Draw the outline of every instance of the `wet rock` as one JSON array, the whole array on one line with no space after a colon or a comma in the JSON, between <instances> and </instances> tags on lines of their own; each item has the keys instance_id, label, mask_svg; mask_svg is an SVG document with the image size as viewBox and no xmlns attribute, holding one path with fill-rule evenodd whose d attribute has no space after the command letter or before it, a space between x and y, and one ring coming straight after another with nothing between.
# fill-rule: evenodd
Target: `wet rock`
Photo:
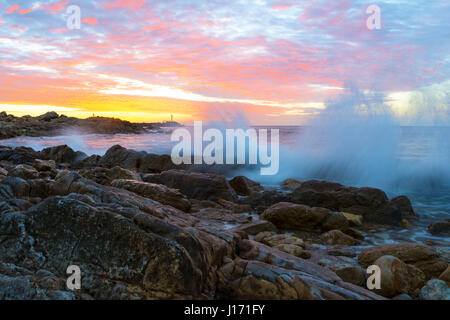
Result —
<instances>
[{"instance_id":1,"label":"wet rock","mask_svg":"<svg viewBox=\"0 0 450 320\"><path fill-rule=\"evenodd\" d=\"M395 198L390 201L382 190L371 188L362 188L346 187L340 184L323 181L311 180L304 182L292 192L291 201L295 203L307 205L313 207L323 207L335 211L346 212L363 216L365 221L374 223L398 225L402 219L412 219L416 217L409 201L405 196Z\"/></svg>"},{"instance_id":2,"label":"wet rock","mask_svg":"<svg viewBox=\"0 0 450 320\"><path fill-rule=\"evenodd\" d=\"M393 297L399 294L405 293L410 295L423 286L425 282L425 275L421 270L411 265L405 263L399 259L393 256L386 255L379 258L373 263L380 268L381 274L381 288L375 292L387 297Z\"/></svg>"},{"instance_id":3,"label":"wet rock","mask_svg":"<svg viewBox=\"0 0 450 320\"><path fill-rule=\"evenodd\" d=\"M56 169L56 162L53 160L45 160L35 159L33 166L37 171L51 171Z\"/></svg>"},{"instance_id":4,"label":"wet rock","mask_svg":"<svg viewBox=\"0 0 450 320\"><path fill-rule=\"evenodd\" d=\"M163 204L169 205L180 210L187 212L191 209L191 204L189 200L182 194L175 189L172 189L162 185L155 184L142 182L134 180L128 180L121 179L112 181L111 185L112 187L124 189L133 192L142 196L159 202Z\"/></svg>"},{"instance_id":5,"label":"wet rock","mask_svg":"<svg viewBox=\"0 0 450 320\"><path fill-rule=\"evenodd\" d=\"M72 163L87 157L85 153L79 151L75 151L67 145L59 145L61 146L52 147L44 149L40 152L38 158L46 160L53 160L58 163Z\"/></svg>"},{"instance_id":6,"label":"wet rock","mask_svg":"<svg viewBox=\"0 0 450 320\"><path fill-rule=\"evenodd\" d=\"M170 155L160 155L152 154L142 151L140 152L124 148L119 145L116 145L107 150L106 154L101 158L98 164L103 167L112 168L117 166L123 168L133 170L142 173L158 173L162 171L178 168L182 169L187 166L176 166L172 161ZM149 183L154 181L145 181Z\"/></svg>"},{"instance_id":7,"label":"wet rock","mask_svg":"<svg viewBox=\"0 0 450 320\"><path fill-rule=\"evenodd\" d=\"M104 185L111 185L112 181L121 179L125 180L129 180L142 181L140 175L135 172L131 170L125 169L118 167L114 167L110 169L106 168L96 167L95 168L79 170L79 174L86 178L94 181L97 183Z\"/></svg>"},{"instance_id":8,"label":"wet rock","mask_svg":"<svg viewBox=\"0 0 450 320\"><path fill-rule=\"evenodd\" d=\"M180 170L167 170L158 175L153 175L151 178L147 176L143 178L145 182L147 182L163 184L170 188L178 189L182 193L188 197L200 200L217 200L224 199L230 201L237 201L237 196L235 192L231 187L228 181L224 176L212 174L195 172L191 172Z\"/></svg>"},{"instance_id":9,"label":"wet rock","mask_svg":"<svg viewBox=\"0 0 450 320\"><path fill-rule=\"evenodd\" d=\"M436 222L432 223L428 226L428 231L429 233L437 236L441 236L450 237L450 221L444 221L440 222Z\"/></svg>"},{"instance_id":10,"label":"wet rock","mask_svg":"<svg viewBox=\"0 0 450 320\"><path fill-rule=\"evenodd\" d=\"M336 256L355 257L356 257L356 252L353 248L346 246L336 246L328 248L327 247L327 252L329 255Z\"/></svg>"},{"instance_id":11,"label":"wet rock","mask_svg":"<svg viewBox=\"0 0 450 320\"><path fill-rule=\"evenodd\" d=\"M251 180L243 176L237 176L235 177L229 181L231 187L235 190L238 195L247 196L251 195L252 193L262 191L263 187L258 183Z\"/></svg>"},{"instance_id":12,"label":"wet rock","mask_svg":"<svg viewBox=\"0 0 450 320\"><path fill-rule=\"evenodd\" d=\"M305 244L303 240L294 236L292 236L285 234L273 234L266 232L262 233L257 237L255 237L255 240L263 243L271 247L275 247L281 245L288 244L295 245L302 248L305 248Z\"/></svg>"},{"instance_id":13,"label":"wet rock","mask_svg":"<svg viewBox=\"0 0 450 320\"><path fill-rule=\"evenodd\" d=\"M11 147L0 146L0 161L7 161L16 164L26 164L31 165L38 156L38 154L33 149L25 147L9 148Z\"/></svg>"},{"instance_id":14,"label":"wet rock","mask_svg":"<svg viewBox=\"0 0 450 320\"><path fill-rule=\"evenodd\" d=\"M289 202L289 197L286 193L276 190L266 190L258 193L253 193L249 196L245 198L240 200L241 203L250 205L253 209L259 213L261 213L269 207L275 204L282 202Z\"/></svg>"},{"instance_id":15,"label":"wet rock","mask_svg":"<svg viewBox=\"0 0 450 320\"><path fill-rule=\"evenodd\" d=\"M359 215L351 214L352 213L341 212L341 213L347 220L351 226L355 226L358 227L362 225L363 221L363 216Z\"/></svg>"},{"instance_id":16,"label":"wet rock","mask_svg":"<svg viewBox=\"0 0 450 320\"><path fill-rule=\"evenodd\" d=\"M425 245L413 243L407 243L405 244L393 244L373 247L364 250L359 254L358 259L360 264L366 267L373 264L378 258L386 255L390 255L395 257L407 264L411 264L421 270L425 275L427 280L432 278L436 278L448 267L448 262L441 258L437 252L432 248Z\"/></svg>"},{"instance_id":17,"label":"wet rock","mask_svg":"<svg viewBox=\"0 0 450 320\"><path fill-rule=\"evenodd\" d=\"M332 230L322 234L320 237L325 244L332 245L352 245L356 244L355 239L349 236L338 230Z\"/></svg>"},{"instance_id":18,"label":"wet rock","mask_svg":"<svg viewBox=\"0 0 450 320\"><path fill-rule=\"evenodd\" d=\"M286 179L279 185L284 189L290 190L294 190L297 188L301 186L302 182L298 180L294 179Z\"/></svg>"},{"instance_id":19,"label":"wet rock","mask_svg":"<svg viewBox=\"0 0 450 320\"><path fill-rule=\"evenodd\" d=\"M237 230L245 232L250 235L256 235L262 232L268 232L277 231L277 230L276 226L271 223L267 221L259 220L261 221L256 221L245 224L236 228Z\"/></svg>"},{"instance_id":20,"label":"wet rock","mask_svg":"<svg viewBox=\"0 0 450 320\"><path fill-rule=\"evenodd\" d=\"M26 165L18 165L8 172L8 176L21 178L26 180L29 179L35 179L39 178L39 173L33 167Z\"/></svg>"},{"instance_id":21,"label":"wet rock","mask_svg":"<svg viewBox=\"0 0 450 320\"><path fill-rule=\"evenodd\" d=\"M318 261L318 264L334 272L344 281L353 284L357 286L364 287L366 280L364 270L351 259L344 257L324 257Z\"/></svg>"},{"instance_id":22,"label":"wet rock","mask_svg":"<svg viewBox=\"0 0 450 320\"><path fill-rule=\"evenodd\" d=\"M450 289L444 281L436 279L431 279L433 280L428 281L425 286L421 289L420 294L421 299L426 300L450 300Z\"/></svg>"},{"instance_id":23,"label":"wet rock","mask_svg":"<svg viewBox=\"0 0 450 320\"><path fill-rule=\"evenodd\" d=\"M308 206L285 202L281 202L274 205L265 210L261 217L263 219L270 221L279 228L305 230L329 230L333 228L341 228L345 230L348 226L344 217L340 213L336 213L324 208L320 208L316 207L312 208Z\"/></svg>"},{"instance_id":24,"label":"wet rock","mask_svg":"<svg viewBox=\"0 0 450 320\"><path fill-rule=\"evenodd\" d=\"M252 295L257 298L263 299L267 298L276 299L381 299L381 297L363 289L342 281L335 273L323 267L292 255L250 240L240 240L239 245L240 258L224 266L220 271L218 293L218 298L233 299L247 299ZM315 290L306 290L311 287ZM305 290L298 289L303 287ZM301 286L297 287L295 283Z\"/></svg>"},{"instance_id":25,"label":"wet rock","mask_svg":"<svg viewBox=\"0 0 450 320\"><path fill-rule=\"evenodd\" d=\"M311 253L305 250L301 247L293 244L281 244L274 246L274 248L281 251L292 255L303 259L308 259L311 257Z\"/></svg>"}]
</instances>

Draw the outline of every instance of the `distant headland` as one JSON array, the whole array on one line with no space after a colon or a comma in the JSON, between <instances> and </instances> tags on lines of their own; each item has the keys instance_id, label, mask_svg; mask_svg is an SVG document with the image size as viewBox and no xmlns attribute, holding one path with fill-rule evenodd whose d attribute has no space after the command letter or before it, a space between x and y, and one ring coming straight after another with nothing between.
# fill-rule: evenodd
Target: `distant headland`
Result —
<instances>
[{"instance_id":1,"label":"distant headland","mask_svg":"<svg viewBox=\"0 0 450 320\"><path fill-rule=\"evenodd\" d=\"M86 134L136 134L145 133L165 127L177 127L182 125L174 121L158 123L134 123L116 118L102 117L97 116L81 119L58 114L52 111L36 117L28 116L17 117L5 112L0 112L0 139L5 139L20 136L30 136L32 137L61 135L70 131L79 131Z\"/></svg>"}]
</instances>

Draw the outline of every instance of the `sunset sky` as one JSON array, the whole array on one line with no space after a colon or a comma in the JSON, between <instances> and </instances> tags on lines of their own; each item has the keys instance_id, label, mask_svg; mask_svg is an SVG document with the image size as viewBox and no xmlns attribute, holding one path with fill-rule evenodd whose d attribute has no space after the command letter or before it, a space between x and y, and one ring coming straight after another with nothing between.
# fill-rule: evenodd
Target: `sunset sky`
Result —
<instances>
[{"instance_id":1,"label":"sunset sky","mask_svg":"<svg viewBox=\"0 0 450 320\"><path fill-rule=\"evenodd\" d=\"M404 0L343 1L257 0L188 1L184 0L116 0L38 1L0 0L0 110L19 115L37 115L49 110L81 117L96 115L113 116L135 121L156 121L169 120L172 113L179 122L225 117L230 114L242 114L253 124L302 124L325 108L328 101L344 93L347 86L352 85L367 93L380 93L399 117L422 117L431 123L436 119L449 119L450 93L450 1ZM381 30L368 30L366 7L376 3L381 9ZM74 4L81 8L81 29L68 30L66 8Z\"/></svg>"}]
</instances>

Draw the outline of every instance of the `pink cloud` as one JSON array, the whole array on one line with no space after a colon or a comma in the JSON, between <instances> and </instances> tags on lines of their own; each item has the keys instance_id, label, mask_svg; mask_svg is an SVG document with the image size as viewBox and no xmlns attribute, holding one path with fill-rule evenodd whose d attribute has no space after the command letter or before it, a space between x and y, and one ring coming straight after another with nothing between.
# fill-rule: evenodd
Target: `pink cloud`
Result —
<instances>
[{"instance_id":1,"label":"pink cloud","mask_svg":"<svg viewBox=\"0 0 450 320\"><path fill-rule=\"evenodd\" d=\"M56 14L60 12L65 9L65 7L70 3L67 1L56 1L58 2L53 2L42 6L43 9L47 12L51 14Z\"/></svg>"},{"instance_id":2,"label":"pink cloud","mask_svg":"<svg viewBox=\"0 0 450 320\"><path fill-rule=\"evenodd\" d=\"M127 0L113 0L113 1L104 5L103 7L107 9L116 8L123 8L131 10L136 10L142 7L147 1L148 0L135 0L131 1Z\"/></svg>"},{"instance_id":3,"label":"pink cloud","mask_svg":"<svg viewBox=\"0 0 450 320\"><path fill-rule=\"evenodd\" d=\"M99 23L97 19L95 18L85 18L80 21L89 25L97 25Z\"/></svg>"},{"instance_id":4,"label":"pink cloud","mask_svg":"<svg viewBox=\"0 0 450 320\"><path fill-rule=\"evenodd\" d=\"M20 6L16 4L14 5L13 5L4 13L7 14L11 14L19 10L20 8Z\"/></svg>"}]
</instances>

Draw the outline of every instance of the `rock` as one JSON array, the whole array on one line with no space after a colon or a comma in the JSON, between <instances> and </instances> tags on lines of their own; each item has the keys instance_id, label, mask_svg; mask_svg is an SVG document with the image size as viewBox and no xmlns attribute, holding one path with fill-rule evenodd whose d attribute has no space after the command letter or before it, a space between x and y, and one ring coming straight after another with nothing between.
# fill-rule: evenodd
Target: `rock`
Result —
<instances>
[{"instance_id":1,"label":"rock","mask_svg":"<svg viewBox=\"0 0 450 320\"><path fill-rule=\"evenodd\" d=\"M304 182L292 192L291 198L291 202L307 205L313 207L323 207L335 211L345 212L364 216L364 221L374 223L398 225L402 219L415 219L416 217L408 198L403 196L395 198L390 201L382 190L371 188L362 188L346 187L340 184L323 181L312 180Z\"/></svg>"},{"instance_id":2,"label":"rock","mask_svg":"<svg viewBox=\"0 0 450 320\"><path fill-rule=\"evenodd\" d=\"M440 222L436 222L432 223L428 226L428 231L429 233L437 236L441 236L450 237L450 221L444 221Z\"/></svg>"},{"instance_id":3,"label":"rock","mask_svg":"<svg viewBox=\"0 0 450 320\"><path fill-rule=\"evenodd\" d=\"M235 190L238 195L247 196L251 195L252 193L262 191L263 187L258 183L251 180L243 176L237 176L235 177L229 181L231 187Z\"/></svg>"},{"instance_id":4,"label":"rock","mask_svg":"<svg viewBox=\"0 0 450 320\"><path fill-rule=\"evenodd\" d=\"M364 270L352 259L345 257L334 257L326 256L317 261L318 265L325 267L330 270L334 272L344 281L353 284L357 286L364 287L366 278Z\"/></svg>"},{"instance_id":5,"label":"rock","mask_svg":"<svg viewBox=\"0 0 450 320\"><path fill-rule=\"evenodd\" d=\"M76 152L67 145L59 145L61 146L52 147L44 149L40 152L38 158L46 160L53 160L58 163L72 163L80 160L88 156L82 152L78 151Z\"/></svg>"},{"instance_id":6,"label":"rock","mask_svg":"<svg viewBox=\"0 0 450 320\"><path fill-rule=\"evenodd\" d=\"M366 280L364 271L361 267L357 266L342 266L341 268L337 268L334 270L335 272L343 281L348 282L361 287L364 287L365 285Z\"/></svg>"},{"instance_id":7,"label":"rock","mask_svg":"<svg viewBox=\"0 0 450 320\"><path fill-rule=\"evenodd\" d=\"M431 279L433 280L428 281L425 286L421 289L420 294L421 299L426 300L450 300L450 289L444 281L436 279Z\"/></svg>"},{"instance_id":8,"label":"rock","mask_svg":"<svg viewBox=\"0 0 450 320\"><path fill-rule=\"evenodd\" d=\"M286 244L290 244L298 246L302 248L306 248L303 240L299 238L285 234L273 234L266 232L263 233L259 234L255 237L255 241L256 239L260 239L256 241L259 241L271 247L275 247L279 245Z\"/></svg>"},{"instance_id":9,"label":"rock","mask_svg":"<svg viewBox=\"0 0 450 320\"><path fill-rule=\"evenodd\" d=\"M294 179L286 179L279 185L283 188L289 190L294 190L299 187L301 186L302 182L298 180Z\"/></svg>"},{"instance_id":10,"label":"rock","mask_svg":"<svg viewBox=\"0 0 450 320\"><path fill-rule=\"evenodd\" d=\"M56 164L54 160L45 160L35 159L33 166L37 171L51 171L56 169Z\"/></svg>"},{"instance_id":11,"label":"rock","mask_svg":"<svg viewBox=\"0 0 450 320\"><path fill-rule=\"evenodd\" d=\"M54 119L56 119L60 116L55 112L51 111L52 112L48 112L38 117L38 120L45 121L50 121Z\"/></svg>"},{"instance_id":12,"label":"rock","mask_svg":"<svg viewBox=\"0 0 450 320\"><path fill-rule=\"evenodd\" d=\"M301 247L293 244L280 244L274 247L274 248L281 251L295 256L304 259L308 259L311 257L311 253L305 250Z\"/></svg>"},{"instance_id":13,"label":"rock","mask_svg":"<svg viewBox=\"0 0 450 320\"><path fill-rule=\"evenodd\" d=\"M24 147L18 147L14 149L9 147L0 146L0 161L5 161L16 164L26 164L31 165L38 156L38 154L33 149Z\"/></svg>"},{"instance_id":14,"label":"rock","mask_svg":"<svg viewBox=\"0 0 450 320\"><path fill-rule=\"evenodd\" d=\"M1 167L0 168L0 176L7 176L8 175L8 171L5 169Z\"/></svg>"},{"instance_id":15,"label":"rock","mask_svg":"<svg viewBox=\"0 0 450 320\"><path fill-rule=\"evenodd\" d=\"M26 180L29 179L35 179L39 178L39 173L33 167L26 165L18 165L8 172L8 176L21 178Z\"/></svg>"},{"instance_id":16,"label":"rock","mask_svg":"<svg viewBox=\"0 0 450 320\"><path fill-rule=\"evenodd\" d=\"M251 207L247 205L243 205L237 204L228 200L220 199L216 201L219 204L223 207L234 212L235 213L247 213L252 211L252 209Z\"/></svg>"},{"instance_id":17,"label":"rock","mask_svg":"<svg viewBox=\"0 0 450 320\"><path fill-rule=\"evenodd\" d=\"M219 270L219 283L217 293L218 299L268 299L373 299L383 299L379 296L374 294L367 290L342 281L334 272L308 261L250 240L240 240L239 245L240 259L236 259Z\"/></svg>"},{"instance_id":18,"label":"rock","mask_svg":"<svg viewBox=\"0 0 450 320\"><path fill-rule=\"evenodd\" d=\"M364 240L365 238L363 234L357 230L356 230L352 228L348 228L348 229L342 231L346 234L356 239L360 240Z\"/></svg>"},{"instance_id":19,"label":"rock","mask_svg":"<svg viewBox=\"0 0 450 320\"><path fill-rule=\"evenodd\" d=\"M366 267L373 264L379 258L386 255L394 256L407 264L411 264L421 270L425 275L427 280L433 278L437 278L447 267L448 263L443 259L439 255L434 249L425 245L413 243L407 243L403 244L393 244L373 247L364 250L359 254L358 259L360 264Z\"/></svg>"},{"instance_id":20,"label":"rock","mask_svg":"<svg viewBox=\"0 0 450 320\"><path fill-rule=\"evenodd\" d=\"M142 181L140 175L135 172L131 170L125 169L118 167L114 167L110 169L106 168L96 167L95 168L85 169L79 171L80 175L86 178L94 181L97 183L104 185L111 185L111 182L115 180L129 180Z\"/></svg>"},{"instance_id":21,"label":"rock","mask_svg":"<svg viewBox=\"0 0 450 320\"><path fill-rule=\"evenodd\" d=\"M327 253L330 255L335 256L356 257L356 252L353 248L345 246L336 246L327 249Z\"/></svg>"},{"instance_id":22,"label":"rock","mask_svg":"<svg viewBox=\"0 0 450 320\"><path fill-rule=\"evenodd\" d=\"M183 170L187 166L176 166L172 161L170 155L163 155L149 154L143 151L140 152L124 148L119 145L116 145L111 147L100 160L98 164L103 167L112 168L117 166L123 168L133 170L142 173L158 173L162 171L178 168ZM154 181L145 181L149 183Z\"/></svg>"},{"instance_id":23,"label":"rock","mask_svg":"<svg viewBox=\"0 0 450 320\"><path fill-rule=\"evenodd\" d=\"M142 196L159 202L163 204L169 205L180 210L187 212L191 209L191 204L189 200L182 194L175 189L172 189L162 185L155 184L142 182L134 180L128 180L120 179L118 180L114 180L111 184L112 187L124 189L133 192Z\"/></svg>"},{"instance_id":24,"label":"rock","mask_svg":"<svg viewBox=\"0 0 450 320\"><path fill-rule=\"evenodd\" d=\"M72 172L69 170L59 170L56 175L55 178L55 180L58 180L68 174Z\"/></svg>"},{"instance_id":25,"label":"rock","mask_svg":"<svg viewBox=\"0 0 450 320\"><path fill-rule=\"evenodd\" d=\"M450 264L445 271L439 276L439 280L441 280L447 283L447 285L450 285Z\"/></svg>"},{"instance_id":26,"label":"rock","mask_svg":"<svg viewBox=\"0 0 450 320\"><path fill-rule=\"evenodd\" d=\"M349 227L349 224L347 219L340 213L331 211L327 216L323 222L321 224L321 229L325 231L330 230L336 230L334 229L346 231Z\"/></svg>"},{"instance_id":27,"label":"rock","mask_svg":"<svg viewBox=\"0 0 450 320\"><path fill-rule=\"evenodd\" d=\"M237 230L245 232L250 235L256 235L262 232L266 232L277 231L277 230L276 226L271 223L267 221L259 220L261 221L256 221L245 224L238 227L235 229Z\"/></svg>"},{"instance_id":28,"label":"rock","mask_svg":"<svg viewBox=\"0 0 450 320\"><path fill-rule=\"evenodd\" d=\"M265 210L263 214L259 217L271 222L279 228L282 228L296 230L329 230L334 227L340 228L345 230L348 226L344 217L338 213L335 213L327 209L314 207L312 208L304 205L282 202L274 205Z\"/></svg>"},{"instance_id":29,"label":"rock","mask_svg":"<svg viewBox=\"0 0 450 320\"><path fill-rule=\"evenodd\" d=\"M289 196L285 193L278 190L265 190L257 193L253 193L249 196L243 199L239 199L241 203L250 205L253 209L259 213L261 213L269 207L275 204L282 202L289 202Z\"/></svg>"},{"instance_id":30,"label":"rock","mask_svg":"<svg viewBox=\"0 0 450 320\"><path fill-rule=\"evenodd\" d=\"M230 201L237 201L237 196L227 180L224 176L212 174L185 171L181 170L167 170L158 175L154 175L151 177L145 176L143 181L163 184L170 188L178 189L182 193L188 197L201 200L215 200L224 199Z\"/></svg>"},{"instance_id":31,"label":"rock","mask_svg":"<svg viewBox=\"0 0 450 320\"><path fill-rule=\"evenodd\" d=\"M338 230L332 230L322 234L320 237L325 244L332 245L353 245L355 244L355 240L351 237Z\"/></svg>"},{"instance_id":32,"label":"rock","mask_svg":"<svg viewBox=\"0 0 450 320\"><path fill-rule=\"evenodd\" d=\"M415 290L421 288L425 282L425 275L421 270L411 265L405 263L399 259L393 256L386 255L379 258L373 263L380 268L381 276L380 289L375 291L378 293L386 297L393 297L399 294L405 293L406 294L413 294Z\"/></svg>"},{"instance_id":33,"label":"rock","mask_svg":"<svg viewBox=\"0 0 450 320\"><path fill-rule=\"evenodd\" d=\"M362 225L363 221L363 217L360 215L350 214L352 213L341 212L342 215L347 219L351 226L356 226L358 227Z\"/></svg>"}]
</instances>

